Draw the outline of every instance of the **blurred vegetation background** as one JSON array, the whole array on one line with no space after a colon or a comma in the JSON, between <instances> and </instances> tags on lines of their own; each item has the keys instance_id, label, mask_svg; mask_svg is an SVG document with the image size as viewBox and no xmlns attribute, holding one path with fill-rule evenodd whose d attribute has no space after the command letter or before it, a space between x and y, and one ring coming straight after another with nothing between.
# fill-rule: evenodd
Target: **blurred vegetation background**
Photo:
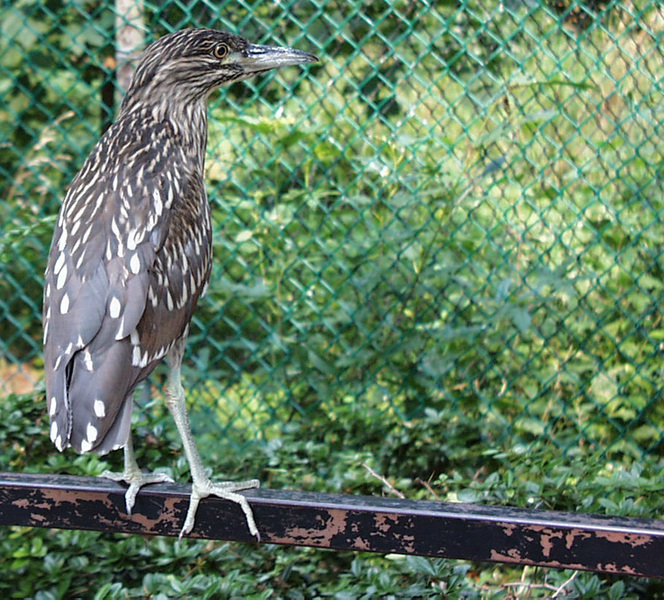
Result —
<instances>
[{"instance_id":1,"label":"blurred vegetation background","mask_svg":"<svg viewBox=\"0 0 664 600\"><path fill-rule=\"evenodd\" d=\"M193 424L204 458L218 477L260 478L267 486L348 493L391 494L366 466L410 497L654 517L662 515L664 335L663 53L664 10L658 0L349 1L147 0L141 5L146 41L185 26L225 27L257 42L291 45L318 54L322 62L305 70L288 69L223 90L211 100L207 179L215 227L215 262L211 288L199 305L191 335L185 373ZM97 0L4 0L0 5L0 329L0 469L94 474L121 464L121 457L58 455L48 440L41 377L41 280L56 214L66 188L118 107L116 23L126 24L114 3ZM662 584L593 575L423 559L197 542L177 546L172 540L12 529L0 538L0 554L11 566L0 589L16 598L242 597L251 598L426 598L664 597ZM140 465L187 477L177 437L160 398L160 369L139 395L135 426Z\"/></svg>"}]
</instances>

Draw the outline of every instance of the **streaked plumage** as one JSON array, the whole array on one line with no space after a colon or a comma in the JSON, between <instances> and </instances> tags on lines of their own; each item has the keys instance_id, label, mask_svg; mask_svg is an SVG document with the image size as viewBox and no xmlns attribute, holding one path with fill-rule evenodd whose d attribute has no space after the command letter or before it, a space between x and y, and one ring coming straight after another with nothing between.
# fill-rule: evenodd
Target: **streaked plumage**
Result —
<instances>
[{"instance_id":1,"label":"streaked plumage","mask_svg":"<svg viewBox=\"0 0 664 600\"><path fill-rule=\"evenodd\" d=\"M193 311L209 280L211 263L211 219L203 179L207 131L207 97L217 87L280 66L309 62L316 58L300 51L252 45L238 36L212 30L183 30L162 38L147 48L121 107L118 118L99 141L68 189L57 221L45 276L44 305L44 353L48 411L51 421L51 439L60 451L70 446L79 452L94 451L101 454L125 446L128 460L122 480L137 479L133 496L145 480L135 473L130 434L133 391L168 354L171 384L169 404L179 428L189 424L175 413L185 406L179 383L179 366ZM195 448L188 448L186 432L180 430L190 463L198 457ZM203 466L191 464L195 485ZM128 491L128 509L134 503Z\"/></svg>"}]
</instances>

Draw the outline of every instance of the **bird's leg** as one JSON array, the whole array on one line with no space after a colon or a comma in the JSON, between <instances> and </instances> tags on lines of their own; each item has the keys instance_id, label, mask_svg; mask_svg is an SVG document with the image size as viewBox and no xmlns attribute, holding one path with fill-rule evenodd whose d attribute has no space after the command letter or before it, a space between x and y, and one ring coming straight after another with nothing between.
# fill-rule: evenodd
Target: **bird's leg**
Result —
<instances>
[{"instance_id":1,"label":"bird's leg","mask_svg":"<svg viewBox=\"0 0 664 600\"><path fill-rule=\"evenodd\" d=\"M142 486L157 483L174 481L168 475L159 473L145 473L141 471L135 458L132 437L130 432L127 443L124 447L124 469L122 473L118 473L109 471L104 471L100 476L119 482L127 483L129 487L125 495L125 500L127 513L131 515L137 494Z\"/></svg>"},{"instance_id":2,"label":"bird's leg","mask_svg":"<svg viewBox=\"0 0 664 600\"><path fill-rule=\"evenodd\" d=\"M260 540L253 513L245 497L237 492L248 489L256 488L260 485L258 480L251 480L239 482L228 482L212 483L206 474L203 464L192 434L186 409L184 391L181 384L180 365L181 354L175 347L169 357L169 369L165 392L167 405L173 417L182 441L184 450L189 464L192 478L192 492L188 511L180 537L191 532L195 522L195 517L199 501L207 496L212 495L237 503L243 510L250 533Z\"/></svg>"}]
</instances>

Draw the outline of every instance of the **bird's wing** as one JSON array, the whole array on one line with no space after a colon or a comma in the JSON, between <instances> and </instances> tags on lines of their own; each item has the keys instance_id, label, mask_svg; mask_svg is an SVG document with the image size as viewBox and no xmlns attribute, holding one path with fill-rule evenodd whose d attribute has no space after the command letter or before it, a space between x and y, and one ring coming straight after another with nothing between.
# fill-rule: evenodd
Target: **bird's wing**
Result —
<instances>
[{"instance_id":1,"label":"bird's wing","mask_svg":"<svg viewBox=\"0 0 664 600\"><path fill-rule=\"evenodd\" d=\"M93 450L103 453L127 442L130 410L126 407L135 386L148 375L164 354L160 351L175 340L164 341L153 334L153 341L161 342L161 346L140 339L139 326L148 306L157 314L161 305L170 306L168 294L161 298L162 290L169 290L168 266L162 258L169 230L179 202L191 186L182 164L184 156L171 131L165 125L148 138L117 124L106 133L75 178L63 204L56 226L45 276L44 309L44 352L48 408L51 421L51 438L60 451L70 445L82 452ZM187 306L170 313L173 325L166 327L169 336L179 337L187 325L183 321ZM123 148L123 156L113 156L108 148ZM150 300L159 295L155 308ZM164 324L153 320L154 327Z\"/></svg>"}]
</instances>

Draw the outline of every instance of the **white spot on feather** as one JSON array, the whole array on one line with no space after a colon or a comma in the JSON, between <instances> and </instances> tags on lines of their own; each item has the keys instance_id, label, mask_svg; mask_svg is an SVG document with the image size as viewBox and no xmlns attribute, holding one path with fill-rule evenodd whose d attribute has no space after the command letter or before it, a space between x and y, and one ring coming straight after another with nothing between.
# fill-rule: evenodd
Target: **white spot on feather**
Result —
<instances>
[{"instance_id":1,"label":"white spot on feather","mask_svg":"<svg viewBox=\"0 0 664 600\"><path fill-rule=\"evenodd\" d=\"M188 299L188 291L186 283L186 280L183 279L182 286L182 295L180 304L180 308L184 306L186 303Z\"/></svg>"},{"instance_id":2,"label":"white spot on feather","mask_svg":"<svg viewBox=\"0 0 664 600\"><path fill-rule=\"evenodd\" d=\"M53 272L56 276L60 271L61 269L64 264L65 260L66 257L64 252L60 252L60 253L56 262L54 266Z\"/></svg>"},{"instance_id":3,"label":"white spot on feather","mask_svg":"<svg viewBox=\"0 0 664 600\"><path fill-rule=\"evenodd\" d=\"M75 221L71 231L71 235L74 236L76 235L81 225L82 221L80 220L82 216L82 212L81 210L81 214L77 215L77 220Z\"/></svg>"},{"instance_id":4,"label":"white spot on feather","mask_svg":"<svg viewBox=\"0 0 664 600\"><path fill-rule=\"evenodd\" d=\"M136 238L137 238L137 234L136 230L130 230L127 236L127 248L132 251L136 249L137 245Z\"/></svg>"},{"instance_id":5,"label":"white spot on feather","mask_svg":"<svg viewBox=\"0 0 664 600\"><path fill-rule=\"evenodd\" d=\"M168 186L168 191L166 205L166 209L170 209L171 206L173 201L173 189L171 185Z\"/></svg>"},{"instance_id":6,"label":"white spot on feather","mask_svg":"<svg viewBox=\"0 0 664 600\"><path fill-rule=\"evenodd\" d=\"M83 242L83 241L82 237L79 237L75 242L73 246L70 250L69 254L73 257L75 256L81 246Z\"/></svg>"},{"instance_id":7,"label":"white spot on feather","mask_svg":"<svg viewBox=\"0 0 664 600\"><path fill-rule=\"evenodd\" d=\"M146 229L150 232L153 230L157 223L158 219L157 215L153 214L151 214L148 220L146 227Z\"/></svg>"},{"instance_id":8,"label":"white spot on feather","mask_svg":"<svg viewBox=\"0 0 664 600\"><path fill-rule=\"evenodd\" d=\"M111 229L116 238L116 239L120 240L121 238L119 228L116 221L115 217L113 217L111 223Z\"/></svg>"},{"instance_id":9,"label":"white spot on feather","mask_svg":"<svg viewBox=\"0 0 664 600\"><path fill-rule=\"evenodd\" d=\"M84 453L89 452L92 448L92 443L86 440L85 439L81 444L81 451Z\"/></svg>"},{"instance_id":10,"label":"white spot on feather","mask_svg":"<svg viewBox=\"0 0 664 600\"><path fill-rule=\"evenodd\" d=\"M118 326L118 328L115 336L115 340L120 340L127 336L126 335L124 331L125 323L125 314L123 314Z\"/></svg>"},{"instance_id":11,"label":"white spot on feather","mask_svg":"<svg viewBox=\"0 0 664 600\"><path fill-rule=\"evenodd\" d=\"M62 252L63 252L66 246L67 240L67 231L63 228L61 235L58 242L58 249Z\"/></svg>"},{"instance_id":12,"label":"white spot on feather","mask_svg":"<svg viewBox=\"0 0 664 600\"><path fill-rule=\"evenodd\" d=\"M83 360L85 368L91 373L94 369L94 365L92 359L91 352L87 349L82 353L83 357Z\"/></svg>"},{"instance_id":13,"label":"white spot on feather","mask_svg":"<svg viewBox=\"0 0 664 600\"><path fill-rule=\"evenodd\" d=\"M148 295L152 306L155 308L158 306L158 298L154 289L151 285L148 290Z\"/></svg>"},{"instance_id":14,"label":"white spot on feather","mask_svg":"<svg viewBox=\"0 0 664 600\"><path fill-rule=\"evenodd\" d=\"M56 289L60 290L61 289L63 288L65 283L66 283L67 274L68 270L66 265L64 265L62 269L60 271L57 278L56 285Z\"/></svg>"},{"instance_id":15,"label":"white spot on feather","mask_svg":"<svg viewBox=\"0 0 664 600\"><path fill-rule=\"evenodd\" d=\"M86 248L84 248L81 252L76 264L76 269L80 269L82 265L85 258L86 250Z\"/></svg>"},{"instance_id":16,"label":"white spot on feather","mask_svg":"<svg viewBox=\"0 0 664 600\"><path fill-rule=\"evenodd\" d=\"M106 413L105 409L105 405L102 400L96 399L95 400L93 406L94 412L97 417L101 419L105 417Z\"/></svg>"},{"instance_id":17,"label":"white spot on feather","mask_svg":"<svg viewBox=\"0 0 664 600\"><path fill-rule=\"evenodd\" d=\"M158 189L155 189L153 193L154 207L155 211L157 215L161 216L161 215L163 211L163 201L162 203L161 195Z\"/></svg>"},{"instance_id":18,"label":"white spot on feather","mask_svg":"<svg viewBox=\"0 0 664 600\"><path fill-rule=\"evenodd\" d=\"M52 421L50 429L50 438L53 443L55 443L57 438L58 438L58 425L56 421Z\"/></svg>"},{"instance_id":19,"label":"white spot on feather","mask_svg":"<svg viewBox=\"0 0 664 600\"><path fill-rule=\"evenodd\" d=\"M98 431L96 427L91 423L90 422L87 426L86 431L86 436L88 441L92 443L94 443L97 439L98 435Z\"/></svg>"},{"instance_id":20,"label":"white spot on feather","mask_svg":"<svg viewBox=\"0 0 664 600\"><path fill-rule=\"evenodd\" d=\"M134 346L132 354L132 365L135 366L140 366L141 356L141 354L140 347L136 346Z\"/></svg>"},{"instance_id":21,"label":"white spot on feather","mask_svg":"<svg viewBox=\"0 0 664 600\"><path fill-rule=\"evenodd\" d=\"M49 409L49 416L52 418L55 414L57 407L57 403L56 398L57 397L53 396L50 398Z\"/></svg>"},{"instance_id":22,"label":"white spot on feather","mask_svg":"<svg viewBox=\"0 0 664 600\"><path fill-rule=\"evenodd\" d=\"M69 310L69 297L67 293L65 293L62 298L60 304L60 313L63 315L67 314Z\"/></svg>"},{"instance_id":23,"label":"white spot on feather","mask_svg":"<svg viewBox=\"0 0 664 600\"><path fill-rule=\"evenodd\" d=\"M141 264L140 263L140 259L138 255L138 253L135 253L130 260L130 268L132 272L132 273L137 274L139 273Z\"/></svg>"},{"instance_id":24,"label":"white spot on feather","mask_svg":"<svg viewBox=\"0 0 664 600\"><path fill-rule=\"evenodd\" d=\"M109 304L109 313L111 318L115 319L120 316L121 308L121 303L117 297L113 297Z\"/></svg>"},{"instance_id":25,"label":"white spot on feather","mask_svg":"<svg viewBox=\"0 0 664 600\"><path fill-rule=\"evenodd\" d=\"M92 226L90 223L90 225L82 236L81 241L84 244L86 244L92 232Z\"/></svg>"}]
</instances>

